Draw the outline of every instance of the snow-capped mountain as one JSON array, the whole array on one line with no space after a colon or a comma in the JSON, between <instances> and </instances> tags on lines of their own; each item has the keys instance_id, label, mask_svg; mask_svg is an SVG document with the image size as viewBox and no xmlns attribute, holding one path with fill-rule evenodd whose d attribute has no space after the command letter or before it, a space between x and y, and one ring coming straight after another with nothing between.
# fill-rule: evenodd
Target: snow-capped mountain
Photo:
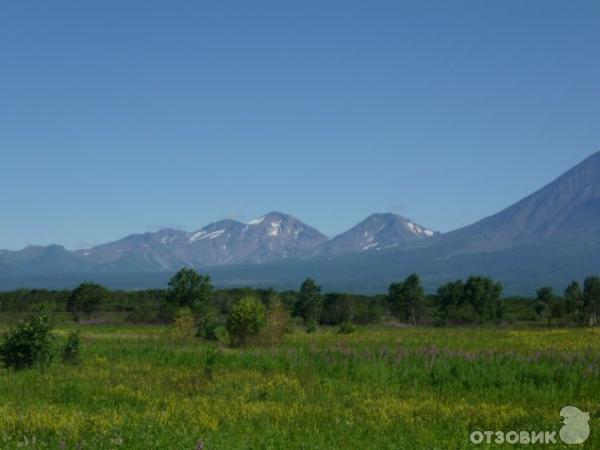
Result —
<instances>
[{"instance_id":1,"label":"snow-capped mountain","mask_svg":"<svg viewBox=\"0 0 600 450\"><path fill-rule=\"evenodd\" d=\"M314 253L318 255L339 255L347 253L354 253L366 251L379 250L400 247L407 243L432 237L440 233L435 232L415 223L408 219L392 213L377 213L370 216L349 230L333 238L316 249Z\"/></svg>"},{"instance_id":2,"label":"snow-capped mountain","mask_svg":"<svg viewBox=\"0 0 600 450\"><path fill-rule=\"evenodd\" d=\"M131 235L122 240L75 252L87 262L101 266L105 271L122 270L175 270L182 266L204 267L231 264L253 264L306 255L328 238L323 234L293 217L279 212L271 212L246 224L232 219L226 219L212 223L192 233L173 229L166 229L155 232Z\"/></svg>"},{"instance_id":3,"label":"snow-capped mountain","mask_svg":"<svg viewBox=\"0 0 600 450\"><path fill-rule=\"evenodd\" d=\"M207 265L213 265L269 262L275 260L306 255L319 245L328 240L326 236L292 216L278 212L271 212L246 224L238 221L228 219L211 224L191 234L188 239L189 257L192 264L200 266Z\"/></svg>"}]
</instances>

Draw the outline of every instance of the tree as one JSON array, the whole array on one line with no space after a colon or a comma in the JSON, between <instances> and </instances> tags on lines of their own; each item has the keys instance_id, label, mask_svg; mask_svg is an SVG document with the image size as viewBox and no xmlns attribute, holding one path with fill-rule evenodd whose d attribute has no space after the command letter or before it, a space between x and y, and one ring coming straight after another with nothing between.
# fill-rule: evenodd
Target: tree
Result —
<instances>
[{"instance_id":1,"label":"tree","mask_svg":"<svg viewBox=\"0 0 600 450\"><path fill-rule=\"evenodd\" d=\"M502 285L487 277L477 276L471 276L464 285L464 301L471 305L475 312L480 322L496 322L501 319L503 312L500 298L502 291Z\"/></svg>"},{"instance_id":2,"label":"tree","mask_svg":"<svg viewBox=\"0 0 600 450\"><path fill-rule=\"evenodd\" d=\"M173 320L176 311L180 308L189 308L197 318L207 314L209 309L212 292L212 287L209 276L204 276L200 274L192 268L183 268L174 275L169 282L164 304L163 307L163 313L168 319Z\"/></svg>"},{"instance_id":3,"label":"tree","mask_svg":"<svg viewBox=\"0 0 600 450\"><path fill-rule=\"evenodd\" d=\"M323 306L320 321L321 324L330 325L339 325L346 322L350 322L353 317L353 304L352 300L348 294L329 293L323 296Z\"/></svg>"},{"instance_id":4,"label":"tree","mask_svg":"<svg viewBox=\"0 0 600 450\"><path fill-rule=\"evenodd\" d=\"M393 315L399 319L409 321L416 326L423 313L425 298L425 294L418 275L414 274L408 277L403 283L392 283L389 288L388 293L388 300L390 303L390 308Z\"/></svg>"},{"instance_id":5,"label":"tree","mask_svg":"<svg viewBox=\"0 0 600 450\"><path fill-rule=\"evenodd\" d=\"M589 325L593 327L599 325L600 313L600 278L595 276L586 278L584 285L583 301L584 301L583 309Z\"/></svg>"},{"instance_id":6,"label":"tree","mask_svg":"<svg viewBox=\"0 0 600 450\"><path fill-rule=\"evenodd\" d=\"M389 285L387 299L390 309L391 315L402 320L404 312L402 306L402 292L403 282L395 282Z\"/></svg>"},{"instance_id":7,"label":"tree","mask_svg":"<svg viewBox=\"0 0 600 450\"><path fill-rule=\"evenodd\" d=\"M51 333L52 329L49 317L44 307L37 309L11 329L3 336L0 345L0 360L5 367L13 368L17 370L35 367L44 367L50 364L55 354L55 336Z\"/></svg>"},{"instance_id":8,"label":"tree","mask_svg":"<svg viewBox=\"0 0 600 450\"><path fill-rule=\"evenodd\" d=\"M317 286L315 282L312 278L308 278L302 283L296 307L296 311L298 315L302 317L309 330L310 329L316 328L316 325L319 321L322 308L322 302L321 287Z\"/></svg>"},{"instance_id":9,"label":"tree","mask_svg":"<svg viewBox=\"0 0 600 450\"><path fill-rule=\"evenodd\" d=\"M226 324L226 328L231 337L233 345L243 346L247 344L249 338L258 334L266 323L265 310L264 305L253 297L247 296L235 303L227 317Z\"/></svg>"},{"instance_id":10,"label":"tree","mask_svg":"<svg viewBox=\"0 0 600 450\"><path fill-rule=\"evenodd\" d=\"M538 315L545 315L549 321L547 323L549 327L551 322L552 316L552 304L556 301L556 297L554 291L552 287L543 287L538 289L536 293L536 304L535 308Z\"/></svg>"},{"instance_id":11,"label":"tree","mask_svg":"<svg viewBox=\"0 0 600 450\"><path fill-rule=\"evenodd\" d=\"M579 324L583 321L583 316L584 298L583 293L579 284L574 280L567 288L564 293L565 304L566 312L571 320L573 322Z\"/></svg>"},{"instance_id":12,"label":"tree","mask_svg":"<svg viewBox=\"0 0 600 450\"><path fill-rule=\"evenodd\" d=\"M68 311L72 313L76 321L79 321L82 313L86 314L89 319L94 311L95 312L100 304L108 297L108 290L101 285L91 282L84 282L74 289L69 297L67 307Z\"/></svg>"},{"instance_id":13,"label":"tree","mask_svg":"<svg viewBox=\"0 0 600 450\"><path fill-rule=\"evenodd\" d=\"M465 286L463 280L458 280L454 282L450 282L442 286L438 290L438 299L443 321L447 324L450 323L473 323L476 319L471 306L467 305L471 310L471 313L465 310L465 301L464 290Z\"/></svg>"}]
</instances>

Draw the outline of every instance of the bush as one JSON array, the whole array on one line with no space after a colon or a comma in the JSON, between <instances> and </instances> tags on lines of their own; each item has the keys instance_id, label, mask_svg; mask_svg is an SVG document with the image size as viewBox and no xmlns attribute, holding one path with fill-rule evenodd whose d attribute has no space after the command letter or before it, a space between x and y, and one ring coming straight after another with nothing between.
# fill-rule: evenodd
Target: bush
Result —
<instances>
[{"instance_id":1,"label":"bush","mask_svg":"<svg viewBox=\"0 0 600 450\"><path fill-rule=\"evenodd\" d=\"M235 304L227 317L226 328L231 337L232 344L241 346L246 345L250 337L256 336L266 323L264 304L252 297L244 297Z\"/></svg>"},{"instance_id":2,"label":"bush","mask_svg":"<svg viewBox=\"0 0 600 450\"><path fill-rule=\"evenodd\" d=\"M192 311L188 308L181 308L176 311L175 315L175 319L173 323L170 328L170 334L172 338L184 340L193 337L196 333L196 329L194 317Z\"/></svg>"},{"instance_id":3,"label":"bush","mask_svg":"<svg viewBox=\"0 0 600 450\"><path fill-rule=\"evenodd\" d=\"M70 333L67 338L67 341L61 352L61 359L65 364L76 365L80 364L81 360L80 353L80 338L79 329Z\"/></svg>"},{"instance_id":4,"label":"bush","mask_svg":"<svg viewBox=\"0 0 600 450\"><path fill-rule=\"evenodd\" d=\"M315 333L317 330L317 324L316 320L309 320L306 325L306 329L307 333Z\"/></svg>"},{"instance_id":5,"label":"bush","mask_svg":"<svg viewBox=\"0 0 600 450\"><path fill-rule=\"evenodd\" d=\"M36 366L43 367L49 365L53 358L55 346L55 337L51 332L52 328L50 322L49 316L44 308L39 308L12 328L4 335L0 344L0 360L4 366L17 370L29 368Z\"/></svg>"},{"instance_id":6,"label":"bush","mask_svg":"<svg viewBox=\"0 0 600 450\"><path fill-rule=\"evenodd\" d=\"M281 301L277 298L269 302L269 306L266 315L266 324L255 340L256 343L273 347L281 343L285 334L290 332L290 320L288 311Z\"/></svg>"},{"instance_id":7,"label":"bush","mask_svg":"<svg viewBox=\"0 0 600 450\"><path fill-rule=\"evenodd\" d=\"M338 334L350 334L354 332L355 330L355 326L349 321L345 321L347 322L342 323L339 328L338 330Z\"/></svg>"},{"instance_id":8,"label":"bush","mask_svg":"<svg viewBox=\"0 0 600 450\"><path fill-rule=\"evenodd\" d=\"M209 341L218 341L218 335L217 331L218 325L217 319L215 311L211 310L208 310L199 316L198 320L196 336Z\"/></svg>"}]
</instances>

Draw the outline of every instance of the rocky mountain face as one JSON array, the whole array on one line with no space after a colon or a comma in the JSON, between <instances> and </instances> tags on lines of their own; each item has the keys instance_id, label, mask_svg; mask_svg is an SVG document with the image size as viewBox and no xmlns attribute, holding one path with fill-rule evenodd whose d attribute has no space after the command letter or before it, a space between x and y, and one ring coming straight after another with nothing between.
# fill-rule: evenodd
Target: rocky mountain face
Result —
<instances>
[{"instance_id":1,"label":"rocky mountain face","mask_svg":"<svg viewBox=\"0 0 600 450\"><path fill-rule=\"evenodd\" d=\"M102 267L104 271L125 270L175 270L182 266L204 267L231 264L256 264L305 255L329 238L292 216L277 212L271 212L260 218L246 224L232 219L227 219L212 223L194 232L167 229L156 232L132 235L121 240L77 252L85 261Z\"/></svg>"},{"instance_id":2,"label":"rocky mountain face","mask_svg":"<svg viewBox=\"0 0 600 450\"><path fill-rule=\"evenodd\" d=\"M18 271L20 267L27 267L27 273L83 272L122 273L173 271L185 266L192 266L197 268L245 264L262 264L276 261L304 259L314 256L348 254L372 250L399 247L408 242L431 237L437 234L409 220L393 214L374 214L350 230L330 240L325 235L290 215L279 212L271 212L248 223L227 219L215 222L193 232L170 229L131 235L120 240L104 244L88 249L70 252L59 246L29 247L18 252L0 251L0 269L6 266Z\"/></svg>"},{"instance_id":3,"label":"rocky mountain face","mask_svg":"<svg viewBox=\"0 0 600 450\"><path fill-rule=\"evenodd\" d=\"M398 215L390 213L377 213L370 216L349 230L335 237L318 247L313 254L318 256L327 255L337 255L394 248L400 248L407 243L436 236L439 234Z\"/></svg>"},{"instance_id":4,"label":"rocky mountain face","mask_svg":"<svg viewBox=\"0 0 600 450\"><path fill-rule=\"evenodd\" d=\"M292 216L278 212L271 212L246 224L232 220L225 220L211 224L192 234L188 237L189 258L192 263L199 266L248 263L263 263L281 259L300 257L306 255L316 247L327 240L326 236Z\"/></svg>"}]
</instances>

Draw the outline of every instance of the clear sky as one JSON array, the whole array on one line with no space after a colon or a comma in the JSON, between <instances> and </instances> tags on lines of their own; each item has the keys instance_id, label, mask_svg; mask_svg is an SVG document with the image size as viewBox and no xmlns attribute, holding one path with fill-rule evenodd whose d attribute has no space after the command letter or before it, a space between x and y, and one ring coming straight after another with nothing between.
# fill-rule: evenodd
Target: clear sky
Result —
<instances>
[{"instance_id":1,"label":"clear sky","mask_svg":"<svg viewBox=\"0 0 600 450\"><path fill-rule=\"evenodd\" d=\"M0 248L17 249L29 244L61 243L70 249L171 225L191 231L228 215L246 221L273 209L288 212L330 235L343 231L373 212L394 211L441 232L457 228L497 211L537 189L600 148L600 1L362 1L281 1L25 1L0 3Z\"/></svg>"}]
</instances>

